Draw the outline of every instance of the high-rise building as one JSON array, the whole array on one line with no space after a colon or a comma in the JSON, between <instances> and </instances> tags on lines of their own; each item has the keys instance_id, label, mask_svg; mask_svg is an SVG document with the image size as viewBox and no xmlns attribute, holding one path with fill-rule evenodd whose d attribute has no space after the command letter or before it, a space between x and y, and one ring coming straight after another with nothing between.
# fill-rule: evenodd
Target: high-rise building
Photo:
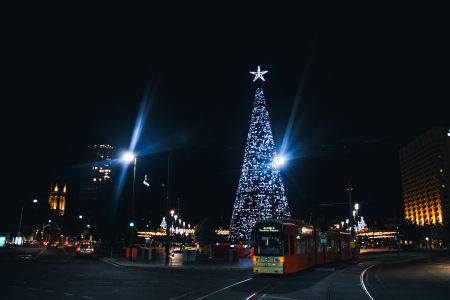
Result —
<instances>
[{"instance_id":1,"label":"high-rise building","mask_svg":"<svg viewBox=\"0 0 450 300\"><path fill-rule=\"evenodd\" d=\"M93 145L94 160L92 168L92 181L97 182L106 182L110 180L111 176L111 169L112 157L113 147L108 144Z\"/></svg>"},{"instance_id":2,"label":"high-rise building","mask_svg":"<svg viewBox=\"0 0 450 300\"><path fill-rule=\"evenodd\" d=\"M95 233L102 218L102 206L104 206L107 199L111 181L112 156L113 156L114 147L108 144L97 144L92 146L92 162L89 166L90 170L86 170L85 174L79 183L78 194L78 209L77 213L82 216L84 222L86 222L92 229Z\"/></svg>"},{"instance_id":3,"label":"high-rise building","mask_svg":"<svg viewBox=\"0 0 450 300\"><path fill-rule=\"evenodd\" d=\"M450 219L449 207L450 185L450 129L440 127L431 129L426 132L399 150L404 209L405 220L418 226L435 225L442 225L449 224Z\"/></svg>"},{"instance_id":4,"label":"high-rise building","mask_svg":"<svg viewBox=\"0 0 450 300\"><path fill-rule=\"evenodd\" d=\"M51 186L50 189L49 201L48 202L50 210L54 215L62 216L66 213L65 212L67 193L67 187L65 184L62 189L59 189L58 184L55 184L55 187Z\"/></svg>"}]
</instances>

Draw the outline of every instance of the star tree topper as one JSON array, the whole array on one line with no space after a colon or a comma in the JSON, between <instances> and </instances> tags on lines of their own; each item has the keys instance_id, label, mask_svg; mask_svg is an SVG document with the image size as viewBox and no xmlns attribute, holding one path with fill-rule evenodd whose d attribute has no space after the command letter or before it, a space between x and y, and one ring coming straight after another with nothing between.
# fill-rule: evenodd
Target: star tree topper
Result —
<instances>
[{"instance_id":1,"label":"star tree topper","mask_svg":"<svg viewBox=\"0 0 450 300\"><path fill-rule=\"evenodd\" d=\"M255 79L254 77L253 82L254 82L258 79L260 78L262 81L265 81L264 77L262 76L268 72L269 71L262 71L260 70L260 66L258 66L256 72L252 72L250 71L251 74L255 75Z\"/></svg>"}]
</instances>

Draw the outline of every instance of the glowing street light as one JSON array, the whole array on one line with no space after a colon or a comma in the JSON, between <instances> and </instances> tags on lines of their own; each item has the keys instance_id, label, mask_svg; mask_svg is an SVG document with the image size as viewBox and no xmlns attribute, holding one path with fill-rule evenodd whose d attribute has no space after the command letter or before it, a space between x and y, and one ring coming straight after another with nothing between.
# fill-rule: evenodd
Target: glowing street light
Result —
<instances>
[{"instance_id":1,"label":"glowing street light","mask_svg":"<svg viewBox=\"0 0 450 300\"><path fill-rule=\"evenodd\" d=\"M123 153L122 157L122 161L126 163L128 163L132 162L136 158L133 152L129 151L128 151L124 153Z\"/></svg>"},{"instance_id":2,"label":"glowing street light","mask_svg":"<svg viewBox=\"0 0 450 300\"><path fill-rule=\"evenodd\" d=\"M276 167L281 167L286 164L286 158L284 156L280 155L275 157L273 162Z\"/></svg>"},{"instance_id":3,"label":"glowing street light","mask_svg":"<svg viewBox=\"0 0 450 300\"><path fill-rule=\"evenodd\" d=\"M81 215L80 214L78 218L80 219L83 219L83 216Z\"/></svg>"},{"instance_id":4,"label":"glowing street light","mask_svg":"<svg viewBox=\"0 0 450 300\"><path fill-rule=\"evenodd\" d=\"M359 203L355 203L354 206L355 210L358 210L359 208Z\"/></svg>"},{"instance_id":5,"label":"glowing street light","mask_svg":"<svg viewBox=\"0 0 450 300\"><path fill-rule=\"evenodd\" d=\"M25 205L27 202L26 202L22 204L21 209L19 224L18 232L17 236L20 237L21 235L21 231L23 215L23 212ZM38 202L38 200L33 198L32 203L34 203L34 204Z\"/></svg>"},{"instance_id":6,"label":"glowing street light","mask_svg":"<svg viewBox=\"0 0 450 300\"><path fill-rule=\"evenodd\" d=\"M131 209L131 220L134 220L134 216L135 214L134 210L135 206L134 201L135 203L135 188L136 166L136 156L133 152L129 151L126 152L122 154L122 161L127 164L133 162L133 183L132 188ZM132 261L133 245L133 236L134 222L131 221L129 225L130 231L130 240L129 244L130 248L130 253L129 260Z\"/></svg>"}]
</instances>

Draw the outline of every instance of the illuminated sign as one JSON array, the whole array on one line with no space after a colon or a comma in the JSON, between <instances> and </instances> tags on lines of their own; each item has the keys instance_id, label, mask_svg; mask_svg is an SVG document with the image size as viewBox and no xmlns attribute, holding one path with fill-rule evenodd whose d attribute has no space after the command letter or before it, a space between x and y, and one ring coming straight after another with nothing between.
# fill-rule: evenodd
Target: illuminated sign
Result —
<instances>
[{"instance_id":1,"label":"illuminated sign","mask_svg":"<svg viewBox=\"0 0 450 300\"><path fill-rule=\"evenodd\" d=\"M4 236L0 236L0 247L4 247L6 243L6 237Z\"/></svg>"},{"instance_id":2,"label":"illuminated sign","mask_svg":"<svg viewBox=\"0 0 450 300\"><path fill-rule=\"evenodd\" d=\"M263 226L265 227L258 228L258 232L263 232L276 233L280 232L279 228L277 228L273 226Z\"/></svg>"},{"instance_id":3,"label":"illuminated sign","mask_svg":"<svg viewBox=\"0 0 450 300\"><path fill-rule=\"evenodd\" d=\"M305 235L306 234L312 234L312 230L313 231L311 228L305 227L300 227L302 228L298 228L298 233L301 234Z\"/></svg>"}]
</instances>

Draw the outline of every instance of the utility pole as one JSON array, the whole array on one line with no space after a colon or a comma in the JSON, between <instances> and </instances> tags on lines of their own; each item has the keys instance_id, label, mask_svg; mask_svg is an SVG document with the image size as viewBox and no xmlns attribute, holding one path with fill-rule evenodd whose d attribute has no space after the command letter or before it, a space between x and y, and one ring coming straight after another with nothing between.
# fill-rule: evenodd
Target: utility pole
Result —
<instances>
[{"instance_id":1,"label":"utility pole","mask_svg":"<svg viewBox=\"0 0 450 300\"><path fill-rule=\"evenodd\" d=\"M130 233L130 239L129 237L130 243L130 253L129 260L133 262L133 243L134 237L135 217L135 187L136 167L136 156L134 156L133 163L133 180L132 191L131 212L131 220L129 225Z\"/></svg>"},{"instance_id":2,"label":"utility pole","mask_svg":"<svg viewBox=\"0 0 450 300\"><path fill-rule=\"evenodd\" d=\"M165 254L165 263L169 265L170 257L170 228L172 224L172 221L171 216L169 212L169 199L170 193L171 165L171 151L169 151L168 154L167 175L166 196L166 218L167 222L166 229L166 233Z\"/></svg>"},{"instance_id":3,"label":"utility pole","mask_svg":"<svg viewBox=\"0 0 450 300\"><path fill-rule=\"evenodd\" d=\"M349 199L348 197L349 203L348 201L349 207L349 223L351 230L352 235L354 232L354 226L353 213L352 198L352 194L353 188L351 185L350 179L348 179L348 188L347 186L348 195Z\"/></svg>"},{"instance_id":4,"label":"utility pole","mask_svg":"<svg viewBox=\"0 0 450 300\"><path fill-rule=\"evenodd\" d=\"M24 205L26 204L22 204L21 209L19 224L17 237L18 236L19 237L21 236L21 232L22 222L23 215Z\"/></svg>"}]
</instances>

